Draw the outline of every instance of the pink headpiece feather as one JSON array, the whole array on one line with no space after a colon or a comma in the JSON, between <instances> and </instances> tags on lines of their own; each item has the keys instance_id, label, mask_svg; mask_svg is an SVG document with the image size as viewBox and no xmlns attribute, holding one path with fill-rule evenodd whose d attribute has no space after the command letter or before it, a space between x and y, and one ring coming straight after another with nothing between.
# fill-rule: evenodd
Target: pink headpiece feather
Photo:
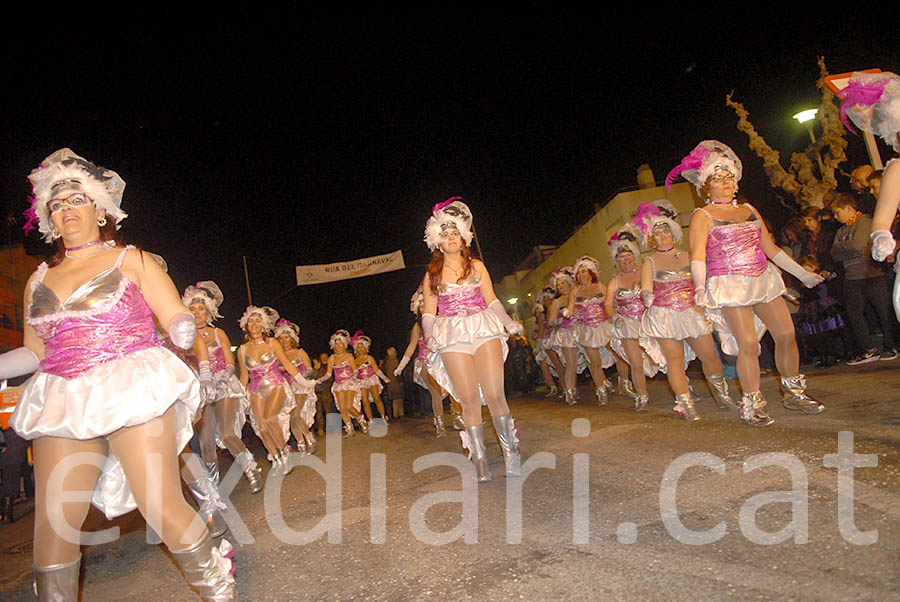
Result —
<instances>
[{"instance_id":1,"label":"pink headpiece feather","mask_svg":"<svg viewBox=\"0 0 900 602\"><path fill-rule=\"evenodd\" d=\"M460 196L456 196L448 199L442 202L435 204L433 208L433 213L436 213L448 205L457 200L461 201L464 199Z\"/></svg>"},{"instance_id":2,"label":"pink headpiece feather","mask_svg":"<svg viewBox=\"0 0 900 602\"><path fill-rule=\"evenodd\" d=\"M632 223L642 231L645 237L649 237L651 229L651 222L648 218L651 216L661 216L662 212L656 206L651 203L642 203L638 208L635 216L632 220Z\"/></svg>"},{"instance_id":3,"label":"pink headpiece feather","mask_svg":"<svg viewBox=\"0 0 900 602\"><path fill-rule=\"evenodd\" d=\"M666 189L671 191L671 186L684 170L700 170L703 164L703 160L713 149L698 144L687 156L682 159L681 163L670 171L665 180Z\"/></svg>"},{"instance_id":4,"label":"pink headpiece feather","mask_svg":"<svg viewBox=\"0 0 900 602\"><path fill-rule=\"evenodd\" d=\"M868 107L876 104L880 101L886 86L890 81L890 77L885 77L879 82L867 83L851 80L846 87L838 92L837 96L842 99L840 110L840 117L845 126L855 134L859 134L850 124L847 115L848 109L860 106L863 107Z\"/></svg>"}]
</instances>

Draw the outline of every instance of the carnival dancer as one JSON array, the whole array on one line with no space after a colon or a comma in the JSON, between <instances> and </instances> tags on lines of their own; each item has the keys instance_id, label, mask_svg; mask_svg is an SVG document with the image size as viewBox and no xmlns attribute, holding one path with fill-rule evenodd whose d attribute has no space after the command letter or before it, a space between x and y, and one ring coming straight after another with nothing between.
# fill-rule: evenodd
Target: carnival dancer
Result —
<instances>
[{"instance_id":1,"label":"carnival dancer","mask_svg":"<svg viewBox=\"0 0 900 602\"><path fill-rule=\"evenodd\" d=\"M646 309L641 320L641 335L655 338L663 352L667 378L675 396L674 411L689 422L700 418L695 408L695 398L685 371L686 364L695 357L699 357L716 405L721 409L739 409L731 399L712 335L713 327L702 308L694 305L689 253L676 247L683 241L682 229L677 220L678 212L669 201L663 199L648 203L641 203L632 222L640 229L642 246L656 250L642 264L641 295Z\"/></svg>"},{"instance_id":2,"label":"carnival dancer","mask_svg":"<svg viewBox=\"0 0 900 602\"><path fill-rule=\"evenodd\" d=\"M326 372L318 378L317 382L324 382L334 375L334 382L332 386L332 392L344 424L344 437L351 437L355 435L355 430L351 419L356 419L362 432L368 434L369 426L365 417L361 412L361 394L355 378L356 366L353 354L349 352L350 336L348 331L344 329L339 329L330 337L329 345L333 352L328 358Z\"/></svg>"},{"instance_id":3,"label":"carnival dancer","mask_svg":"<svg viewBox=\"0 0 900 602\"><path fill-rule=\"evenodd\" d=\"M380 369L374 359L369 353L371 339L361 331L356 331L349 341L355 352L356 371L355 376L360 392L365 413L368 421L371 422L372 416L371 401L374 401L382 418L387 424L388 420L380 394L383 389L382 381L386 383L390 381Z\"/></svg>"},{"instance_id":4,"label":"carnival dancer","mask_svg":"<svg viewBox=\"0 0 900 602\"><path fill-rule=\"evenodd\" d=\"M753 318L758 317L770 331L775 342L776 365L780 373L784 408L805 413L820 413L825 407L807 395L805 377L799 371L799 355L792 319L781 295L786 291L780 273L767 259L794 276L810 289L822 282L822 277L804 269L777 247L756 209L748 203L738 204L735 195L742 172L742 164L730 147L718 141L707 140L700 143L666 178L668 187L680 174L692 183L708 205L693 212L690 228L691 267L696 305L706 308L715 325L722 323L736 340L737 369L742 391L740 415L748 425L766 426L774 422L765 409L766 402L760 391L760 374L758 358L760 333ZM723 350L728 351L723 337ZM725 319L716 323L718 315Z\"/></svg>"},{"instance_id":5,"label":"carnival dancer","mask_svg":"<svg viewBox=\"0 0 900 602\"><path fill-rule=\"evenodd\" d=\"M316 418L316 405L317 399L311 361L306 351L299 347L300 328L297 324L285 319L281 319L276 322L274 333L275 338L281 343L287 357L297 370L306 380L303 385L294 385L294 390L297 403L291 412L290 419L291 430L297 442L298 454L315 454L317 443L315 436L311 430ZM282 369L283 374L288 377L288 373Z\"/></svg>"},{"instance_id":6,"label":"carnival dancer","mask_svg":"<svg viewBox=\"0 0 900 602\"><path fill-rule=\"evenodd\" d=\"M564 373L564 369L558 356L552 350L552 330L547 317L547 308L556 295L556 291L548 284L540 292L534 306L535 326L535 359L541 370L548 391L545 397L549 398L556 397L559 393L554 376L553 369L561 379ZM565 386L560 387L564 392Z\"/></svg>"},{"instance_id":7,"label":"carnival dancer","mask_svg":"<svg viewBox=\"0 0 900 602\"><path fill-rule=\"evenodd\" d=\"M853 130L847 120L847 115L860 129L879 135L893 150L895 154L900 153L900 77L892 72L868 73L857 72L852 75L846 87L837 94L842 99L841 116L848 129ZM872 222L872 245L871 256L877 261L883 261L896 250L896 243L891 231L900 203L900 162L896 155L885 165ZM895 314L900 321L900 278L895 277L893 295ZM895 262L894 270L900 269L900 262Z\"/></svg>"},{"instance_id":8,"label":"carnival dancer","mask_svg":"<svg viewBox=\"0 0 900 602\"><path fill-rule=\"evenodd\" d=\"M307 390L310 384L288 359L281 345L271 334L279 317L278 312L270 307L251 306L247 307L239 322L247 340L238 348L237 358L241 370L240 381L247 389L250 396L250 412L251 424L268 452L274 475L287 475L293 470L288 446L290 415L296 404L292 382L298 391ZM291 380L285 377L282 370L287 372Z\"/></svg>"},{"instance_id":9,"label":"carnival dancer","mask_svg":"<svg viewBox=\"0 0 900 602\"><path fill-rule=\"evenodd\" d=\"M605 289L599 281L599 263L595 258L585 255L576 262L574 267L577 289L569 295L568 309L575 320L574 334L576 343L586 353L595 386L595 392L599 405L603 406L607 404L608 394L613 384L607 380L604 369L613 365L618 359L609 348L614 332L613 324L608 320L605 309ZM620 358L619 362L624 363Z\"/></svg>"},{"instance_id":10,"label":"carnival dancer","mask_svg":"<svg viewBox=\"0 0 900 602\"><path fill-rule=\"evenodd\" d=\"M494 293L490 277L483 263L472 256L469 245L473 237L471 229L472 217L470 210L460 197L454 197L435 206L425 228L425 241L433 254L423 282L424 302L422 324L425 339L431 353L428 358L428 370L440 386L461 402L466 428L460 435L475 468L476 478L479 482L489 481L492 477L485 450L481 405L482 397L490 411L504 457L506 476L521 476L518 440L504 390L503 366L508 350L504 329L513 335L523 332L522 325L511 319Z\"/></svg>"},{"instance_id":11,"label":"carnival dancer","mask_svg":"<svg viewBox=\"0 0 900 602\"><path fill-rule=\"evenodd\" d=\"M608 241L611 256L620 271L608 282L605 306L607 316L611 316L614 327L613 350L630 365L631 382L635 388L630 387L626 377L620 373L619 392L631 396L635 402L635 410L639 412L648 410L649 397L645 378L652 377L659 370L652 358L661 356L658 346L651 338L641 336L640 327L644 309L640 286L640 273L635 264L640 255L638 244L639 235L633 224L627 223Z\"/></svg>"},{"instance_id":12,"label":"carnival dancer","mask_svg":"<svg viewBox=\"0 0 900 602\"><path fill-rule=\"evenodd\" d=\"M559 295L552 300L547 311L547 318L552 328L551 333L552 340L551 349L561 358L564 369L561 378L564 388L564 399L566 404L573 405L577 402L578 396L576 385L577 374L583 372L587 365L586 359L579 351L575 337L575 319L569 308L569 299L575 296L574 269L570 266L564 266L557 269L551 278L551 284L557 291Z\"/></svg>"},{"instance_id":13,"label":"carnival dancer","mask_svg":"<svg viewBox=\"0 0 900 602\"><path fill-rule=\"evenodd\" d=\"M206 347L215 390L207 402L210 412L204 412L204 419L199 422L201 437L215 437L233 456L245 475L252 493L258 493L262 487L261 471L254 456L240 438L250 407L250 401L246 390L235 374L235 361L229 338L224 331L214 326L214 321L222 316L218 313L224 297L215 281L200 281L187 287L182 296L182 302L191 312L194 317L200 340ZM211 457L201 438L201 456L214 484L218 488L219 478L218 461L213 448Z\"/></svg>"},{"instance_id":14,"label":"carnival dancer","mask_svg":"<svg viewBox=\"0 0 900 602\"><path fill-rule=\"evenodd\" d=\"M91 501L111 519L137 507L151 527L161 535L191 585L207 600L237 600L227 541L215 549L203 520L182 497L177 455L192 435L191 421L200 403L199 383L192 370L157 341L153 319L154 313L177 347L190 349L197 334L193 319L183 306L172 281L156 262L132 247L119 247L115 241L117 228L126 215L120 207L125 182L114 172L95 165L65 147L51 154L29 176L34 194L25 229L33 229L35 221L46 242L56 241L57 253L30 277L25 290L24 346L0 356L0 379L36 372L26 385L9 423L23 438L33 440L36 492L33 548L36 592L40 601L77 601L80 561L79 542L63 536L55 526L62 524L79 532L89 509L89 500L64 493L95 490ZM66 471L62 466L75 461L79 454L105 457L105 464L81 463Z\"/></svg>"},{"instance_id":15,"label":"carnival dancer","mask_svg":"<svg viewBox=\"0 0 900 602\"><path fill-rule=\"evenodd\" d=\"M416 317L416 321L411 330L409 343L400 362L394 372L395 377L400 375L414 353L416 354L413 370L413 378L414 382L428 391L431 398L436 439L446 436L443 399L448 395L428 372L428 351L420 322L423 308L424 298L421 283L412 296L410 302L410 310ZM454 417L453 428L460 431L465 430L465 425L460 404L451 395L451 410Z\"/></svg>"}]
</instances>

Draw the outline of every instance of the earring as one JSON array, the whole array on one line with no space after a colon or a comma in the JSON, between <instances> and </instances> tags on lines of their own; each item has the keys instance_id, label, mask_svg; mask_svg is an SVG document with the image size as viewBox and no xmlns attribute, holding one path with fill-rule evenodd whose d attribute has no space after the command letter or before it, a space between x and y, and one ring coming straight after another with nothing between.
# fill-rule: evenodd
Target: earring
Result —
<instances>
[{"instance_id":1,"label":"earring","mask_svg":"<svg viewBox=\"0 0 900 602\"><path fill-rule=\"evenodd\" d=\"M60 238L60 233L55 228L51 228L51 229L50 233L52 241Z\"/></svg>"},{"instance_id":2,"label":"earring","mask_svg":"<svg viewBox=\"0 0 900 602\"><path fill-rule=\"evenodd\" d=\"M107 224L107 220L105 215L98 219L98 226L102 227L106 225Z\"/></svg>"}]
</instances>

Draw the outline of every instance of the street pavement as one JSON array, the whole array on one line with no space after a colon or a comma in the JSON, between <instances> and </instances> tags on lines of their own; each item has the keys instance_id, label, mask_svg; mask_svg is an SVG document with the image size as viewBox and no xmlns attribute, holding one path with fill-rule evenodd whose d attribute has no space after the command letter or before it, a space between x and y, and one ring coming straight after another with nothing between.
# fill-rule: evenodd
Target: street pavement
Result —
<instances>
[{"instance_id":1,"label":"street pavement","mask_svg":"<svg viewBox=\"0 0 900 602\"><path fill-rule=\"evenodd\" d=\"M598 407L588 387L581 387L581 400L573 407L537 394L511 398L527 477L507 480L502 475L503 461L486 411L485 437L494 480L475 486L456 432L437 440L427 419L404 418L390 424L385 436L322 440L316 458L333 463L340 456L340 471L330 477L331 501L326 503L325 479L309 467L299 466L283 479L271 479L265 491L252 496L242 476L231 491L228 514L234 532L227 536L236 546L236 577L241 600L566 600L900 600L900 361L809 372L809 392L827 404L823 415L803 416L781 407L777 378L763 376L763 390L776 423L767 429L745 426L734 413L717 410L700 375L693 377L702 421L688 424L674 415L664 376L650 381L651 411L637 414L627 398L613 394L607 407ZM121 530L116 542L84 548L81 600L194 600L163 546L146 545L143 518L133 512L112 523ZM20 520L0 527L0 601L31 600L31 503L19 503ZM107 529L111 524L92 509L85 530ZM220 457L224 473L232 463L225 452Z\"/></svg>"}]
</instances>

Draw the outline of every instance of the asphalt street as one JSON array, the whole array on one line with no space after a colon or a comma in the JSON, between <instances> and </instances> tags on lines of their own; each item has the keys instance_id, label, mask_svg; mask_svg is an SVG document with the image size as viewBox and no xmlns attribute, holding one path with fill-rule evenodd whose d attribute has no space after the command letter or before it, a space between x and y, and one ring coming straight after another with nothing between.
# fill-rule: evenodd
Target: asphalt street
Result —
<instances>
[{"instance_id":1,"label":"asphalt street","mask_svg":"<svg viewBox=\"0 0 900 602\"><path fill-rule=\"evenodd\" d=\"M704 382L694 377L702 421L687 424L671 411L671 396L663 376L650 381L651 411L637 414L627 398L613 394L607 407L598 407L588 387L582 387L580 403L571 407L536 394L511 398L526 476L517 480L502 477L502 457L485 410L487 451L496 478L475 486L456 432L437 440L426 418L404 418L390 424L384 436L333 437L283 479L270 479L264 491L253 496L236 470L227 513L236 549L236 577L241 600L547 600L900 600L900 361L809 372L809 391L828 406L824 414L800 416L781 407L776 377L763 377L763 390L776 423L767 429L743 425L736 414L715 409ZM147 545L141 515L132 513L114 522L121 535L112 543L84 548L81 600L194 600L164 546ZM0 526L0 600L31 601L31 534L33 519L30 502L21 502L17 522ZM112 525L92 509L85 530L106 529ZM223 471L231 465L230 455L220 454Z\"/></svg>"}]
</instances>

